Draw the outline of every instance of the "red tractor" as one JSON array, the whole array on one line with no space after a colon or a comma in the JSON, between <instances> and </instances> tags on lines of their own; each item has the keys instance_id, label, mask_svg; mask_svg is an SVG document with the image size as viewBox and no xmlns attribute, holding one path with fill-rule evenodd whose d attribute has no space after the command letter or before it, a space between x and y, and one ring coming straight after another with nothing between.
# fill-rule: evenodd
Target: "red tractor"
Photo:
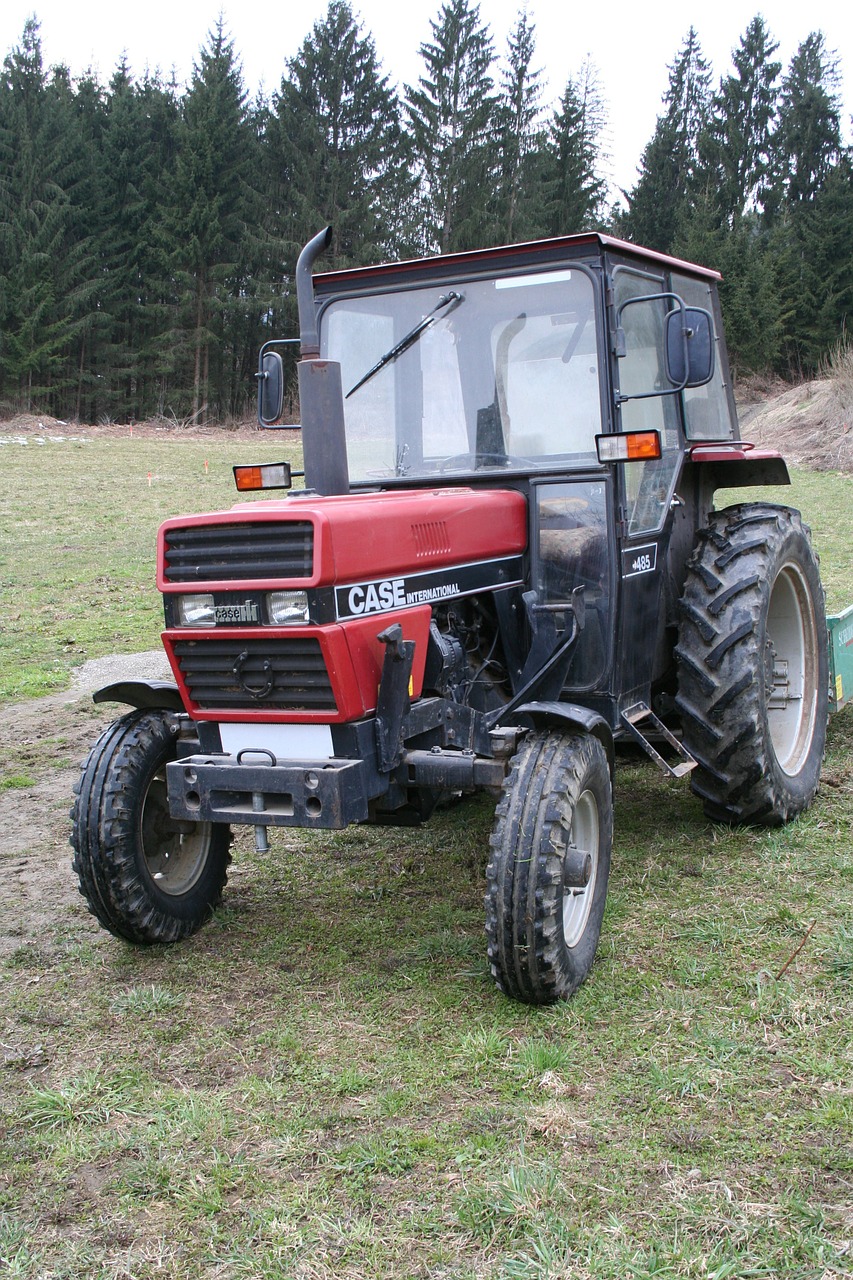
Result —
<instances>
[{"instance_id":1,"label":"red tractor","mask_svg":"<svg viewBox=\"0 0 853 1280\"><path fill-rule=\"evenodd\" d=\"M730 823L784 824L815 796L824 747L829 677L823 594L807 531L795 510L759 501L714 510L715 490L789 483L784 460L740 442L714 272L596 234L312 276L312 265L329 240L326 231L307 244L297 265L304 490L164 523L158 539L158 582L165 604L164 643L176 683L120 683L95 694L134 708L105 731L85 763L73 813L74 866L91 909L107 930L139 944L175 941L197 930L220 901L229 861L230 826L250 823L263 851L269 827L341 828L353 822L420 824L445 797L486 789L498 798L486 872L486 930L491 971L506 994L536 1004L570 996L590 970L600 933L610 866L615 745L638 741L665 770L689 777L710 818ZM260 425L275 428L281 412L284 368L276 340L260 352ZM285 463L235 468L238 489L291 487L290 467Z\"/></svg>"}]
</instances>

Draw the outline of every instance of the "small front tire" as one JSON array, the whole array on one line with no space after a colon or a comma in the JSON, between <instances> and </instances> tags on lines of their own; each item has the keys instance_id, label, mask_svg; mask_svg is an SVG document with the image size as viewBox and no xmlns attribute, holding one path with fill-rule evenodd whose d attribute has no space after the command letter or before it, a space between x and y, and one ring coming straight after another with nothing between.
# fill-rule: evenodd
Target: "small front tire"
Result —
<instances>
[{"instance_id":1,"label":"small front tire","mask_svg":"<svg viewBox=\"0 0 853 1280\"><path fill-rule=\"evenodd\" d=\"M207 920L220 901L229 863L230 829L223 824L174 820L169 813L166 786L166 764L176 758L176 716L166 711L134 710L108 727L90 752L75 790L71 841L80 890L98 921L114 935L137 944L172 943L193 934Z\"/></svg>"},{"instance_id":2,"label":"small front tire","mask_svg":"<svg viewBox=\"0 0 853 1280\"><path fill-rule=\"evenodd\" d=\"M591 971L605 907L612 841L612 785L606 754L599 740L589 735L548 732L528 736L516 756L497 809L487 873L486 926L491 970L499 988L512 998L540 1006L570 997Z\"/></svg>"}]
</instances>

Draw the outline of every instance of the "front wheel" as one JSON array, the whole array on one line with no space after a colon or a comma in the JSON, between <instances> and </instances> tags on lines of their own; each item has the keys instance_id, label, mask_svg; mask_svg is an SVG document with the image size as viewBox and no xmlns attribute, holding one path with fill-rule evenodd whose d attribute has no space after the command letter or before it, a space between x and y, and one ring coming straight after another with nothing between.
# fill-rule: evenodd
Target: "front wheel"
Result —
<instances>
[{"instance_id":1,"label":"front wheel","mask_svg":"<svg viewBox=\"0 0 853 1280\"><path fill-rule=\"evenodd\" d=\"M601 743L590 735L555 732L531 734L518 751L497 808L487 872L486 927L491 970L498 985L509 997L540 1006L571 996L589 972L595 955L606 901L612 839L612 785L606 755Z\"/></svg>"},{"instance_id":2,"label":"front wheel","mask_svg":"<svg viewBox=\"0 0 853 1280\"><path fill-rule=\"evenodd\" d=\"M176 758L176 718L166 711L134 710L108 727L90 752L75 790L71 841L80 889L94 915L112 934L138 944L174 942L191 935L206 921L220 901L230 859L230 831L228 825L172 819L168 809L166 765Z\"/></svg>"}]
</instances>

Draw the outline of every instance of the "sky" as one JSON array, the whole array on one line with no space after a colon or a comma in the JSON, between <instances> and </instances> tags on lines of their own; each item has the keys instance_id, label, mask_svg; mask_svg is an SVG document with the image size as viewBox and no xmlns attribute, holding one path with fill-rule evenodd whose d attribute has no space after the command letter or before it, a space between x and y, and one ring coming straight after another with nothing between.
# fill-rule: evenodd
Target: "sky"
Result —
<instances>
[{"instance_id":1,"label":"sky","mask_svg":"<svg viewBox=\"0 0 853 1280\"><path fill-rule=\"evenodd\" d=\"M573 5L564 0L528 0L527 11L536 27L537 66L542 68L545 105L557 103L569 76L576 75L587 55L595 66L608 114L608 172L612 197L634 185L639 158L654 129L668 81L667 67L676 56L692 21L716 84L729 70L731 53L755 13L760 11L779 46L777 56L784 68L810 31L821 30L842 63L845 140L850 141L853 110L853 7L848 0L765 0L764 6L744 0L715 0L703 7L683 4L683 0L660 0L653 6L625 0ZM34 14L40 22L45 65L64 63L75 76L93 68L105 84L124 52L135 75L158 68L167 75L174 69L179 85L188 81L200 48L221 11L241 62L250 94L262 87L268 95L277 89L286 63L327 10L327 0L276 0L269 4L230 0L148 0L130 5L108 0L4 0L0 9L0 57L18 44L26 19ZM398 85L415 84L422 69L419 46L431 37L430 21L439 15L440 0L351 0L351 7L366 32L372 34L385 73ZM500 55L524 0L480 0L481 18L490 25Z\"/></svg>"}]
</instances>

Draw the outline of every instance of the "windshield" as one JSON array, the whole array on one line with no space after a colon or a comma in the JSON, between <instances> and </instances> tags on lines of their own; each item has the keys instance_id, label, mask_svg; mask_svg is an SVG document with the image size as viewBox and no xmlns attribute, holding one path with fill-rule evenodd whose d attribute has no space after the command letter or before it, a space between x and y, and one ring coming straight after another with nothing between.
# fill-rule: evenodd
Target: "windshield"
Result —
<instances>
[{"instance_id":1,"label":"windshield","mask_svg":"<svg viewBox=\"0 0 853 1280\"><path fill-rule=\"evenodd\" d=\"M534 469L583 465L596 460L595 435L602 430L593 286L590 276L576 267L520 276L433 285L397 292L349 297L331 302L321 316L321 354L341 363L350 479L355 482L394 477L434 477L477 470Z\"/></svg>"}]
</instances>

